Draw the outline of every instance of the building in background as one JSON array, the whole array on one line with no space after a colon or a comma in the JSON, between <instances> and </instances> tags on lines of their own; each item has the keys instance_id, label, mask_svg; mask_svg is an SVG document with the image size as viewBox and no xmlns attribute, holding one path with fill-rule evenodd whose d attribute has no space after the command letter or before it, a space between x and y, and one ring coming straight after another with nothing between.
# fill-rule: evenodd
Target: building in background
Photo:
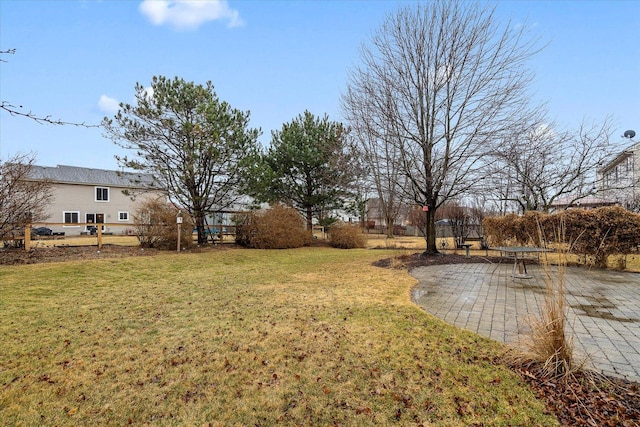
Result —
<instances>
[{"instance_id":1,"label":"building in background","mask_svg":"<svg viewBox=\"0 0 640 427\"><path fill-rule=\"evenodd\" d=\"M166 193L155 184L152 176L144 174L59 165L55 167L33 166L30 173L30 180L44 180L50 183L53 194L51 205L47 206L48 217L46 225L57 233L63 233L67 236L95 233L99 225L104 233L127 234L132 232L133 216L138 205L149 198L166 198Z\"/></svg>"},{"instance_id":2,"label":"building in background","mask_svg":"<svg viewBox=\"0 0 640 427\"><path fill-rule=\"evenodd\" d=\"M636 134L634 130L629 130L624 133L626 147L600 168L597 172L597 197L607 202L607 204L617 204L634 211L640 210L640 143L634 140Z\"/></svg>"}]
</instances>

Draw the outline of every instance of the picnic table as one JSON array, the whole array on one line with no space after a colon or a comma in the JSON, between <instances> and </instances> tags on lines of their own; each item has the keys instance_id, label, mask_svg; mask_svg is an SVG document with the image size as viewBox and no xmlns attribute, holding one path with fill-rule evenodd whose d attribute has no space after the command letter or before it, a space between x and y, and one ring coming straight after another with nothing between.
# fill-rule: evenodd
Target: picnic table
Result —
<instances>
[{"instance_id":1,"label":"picnic table","mask_svg":"<svg viewBox=\"0 0 640 427\"><path fill-rule=\"evenodd\" d=\"M536 247L520 246L522 247L500 247L490 248L491 250L500 251L501 253L512 254L514 259L514 265L512 275L513 279L529 279L533 277L527 273L525 260L527 254L538 254L551 251L551 249Z\"/></svg>"}]
</instances>

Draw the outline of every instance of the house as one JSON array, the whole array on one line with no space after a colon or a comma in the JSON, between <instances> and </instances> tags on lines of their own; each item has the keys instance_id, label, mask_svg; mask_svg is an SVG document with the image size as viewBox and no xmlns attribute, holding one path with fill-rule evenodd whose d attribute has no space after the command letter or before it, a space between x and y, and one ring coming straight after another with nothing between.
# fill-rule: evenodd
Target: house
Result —
<instances>
[{"instance_id":1,"label":"house","mask_svg":"<svg viewBox=\"0 0 640 427\"><path fill-rule=\"evenodd\" d=\"M640 142L636 142L632 139L636 136L634 131L626 131L624 136L627 147L618 153L597 171L598 189L598 196L610 203L619 204L629 209L637 210L640 204Z\"/></svg>"},{"instance_id":2,"label":"house","mask_svg":"<svg viewBox=\"0 0 640 427\"><path fill-rule=\"evenodd\" d=\"M366 227L369 232L387 233L387 221L384 214L383 201L379 198L372 198L367 201L365 210L366 214ZM394 234L398 235L402 235L406 234L407 227L410 226L409 216L410 208L407 204L401 204L397 210L394 220Z\"/></svg>"},{"instance_id":3,"label":"house","mask_svg":"<svg viewBox=\"0 0 640 427\"><path fill-rule=\"evenodd\" d=\"M123 234L130 232L134 214L137 207L141 202L150 198L166 197L166 192L162 191L150 175L70 166L47 167L33 165L29 175L31 180L45 180L49 182L53 193L52 202L47 208L47 226L55 232L64 232L67 236L84 234L97 231L94 224L103 224L102 231L106 233Z\"/></svg>"}]
</instances>

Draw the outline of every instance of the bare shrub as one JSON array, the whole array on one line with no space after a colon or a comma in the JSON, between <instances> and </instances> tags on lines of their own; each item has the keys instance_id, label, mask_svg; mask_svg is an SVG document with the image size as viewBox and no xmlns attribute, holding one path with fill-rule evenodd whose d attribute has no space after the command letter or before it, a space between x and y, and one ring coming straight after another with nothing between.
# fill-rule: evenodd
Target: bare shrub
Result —
<instances>
[{"instance_id":1,"label":"bare shrub","mask_svg":"<svg viewBox=\"0 0 640 427\"><path fill-rule=\"evenodd\" d=\"M548 246L551 242L560 243L556 234L559 229L564 230L563 244L571 248L572 252L583 255L585 260L601 268L607 268L609 256L636 253L640 239L640 215L619 207L603 207L598 209L588 210L571 209L551 214L530 211L521 216L513 214L500 217L485 218L483 224L488 241L495 246L512 244L525 245Z\"/></svg>"},{"instance_id":2,"label":"bare shrub","mask_svg":"<svg viewBox=\"0 0 640 427\"><path fill-rule=\"evenodd\" d=\"M25 226L32 221L41 221L47 219L46 209L52 200L51 184L46 180L34 179L34 172L37 179L37 168L34 164L35 160L35 154L17 154L0 163L0 237L19 235L23 235Z\"/></svg>"},{"instance_id":3,"label":"bare shrub","mask_svg":"<svg viewBox=\"0 0 640 427\"><path fill-rule=\"evenodd\" d=\"M336 248L346 249L361 248L366 247L366 237L359 226L343 223L333 225L329 233L329 245Z\"/></svg>"},{"instance_id":4,"label":"bare shrub","mask_svg":"<svg viewBox=\"0 0 640 427\"><path fill-rule=\"evenodd\" d=\"M178 210L174 205L158 199L152 199L142 203L135 212L133 216L135 224L134 229L141 246L144 247L162 249L177 249L178 230L176 221ZM183 213L183 222L180 229L181 239L181 248L190 248L193 244L193 223L190 217Z\"/></svg>"},{"instance_id":5,"label":"bare shrub","mask_svg":"<svg viewBox=\"0 0 640 427\"><path fill-rule=\"evenodd\" d=\"M295 209L279 205L273 205L271 208L260 211L252 212L244 216L243 220L238 224L236 235L236 242L247 247L262 249L279 249L296 248L310 245L312 241L312 236L310 231L305 229L303 217Z\"/></svg>"},{"instance_id":6,"label":"bare shrub","mask_svg":"<svg viewBox=\"0 0 640 427\"><path fill-rule=\"evenodd\" d=\"M454 201L446 203L437 211L436 216L437 220L448 220L455 243L456 248L460 248L462 244L466 241L469 236L471 229L471 223L472 219L468 209Z\"/></svg>"},{"instance_id":7,"label":"bare shrub","mask_svg":"<svg viewBox=\"0 0 640 427\"><path fill-rule=\"evenodd\" d=\"M606 268L609 256L616 254L627 254L637 250L638 241L640 241L640 215L629 211L621 207L605 207L584 212L580 215L576 215L572 212L572 221L567 220L567 236L571 238L572 244L576 252L593 256L594 263L597 267Z\"/></svg>"}]
</instances>

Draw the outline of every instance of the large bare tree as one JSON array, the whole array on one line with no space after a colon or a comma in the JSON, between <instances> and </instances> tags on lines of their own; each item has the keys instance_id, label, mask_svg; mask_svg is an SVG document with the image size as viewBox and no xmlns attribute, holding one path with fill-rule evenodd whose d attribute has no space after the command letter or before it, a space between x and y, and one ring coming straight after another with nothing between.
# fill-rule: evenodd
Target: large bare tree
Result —
<instances>
[{"instance_id":1,"label":"large bare tree","mask_svg":"<svg viewBox=\"0 0 640 427\"><path fill-rule=\"evenodd\" d=\"M426 253L436 253L435 232L435 211L446 201L469 191L482 173L480 158L527 110L527 89L533 75L526 67L528 61L537 51L537 40L527 36L526 27L498 23L493 10L475 2L437 0L423 5L402 8L388 18L362 50L361 64L353 68L343 104L349 118L358 122L369 122L371 136L395 147L391 152L400 163L402 176L408 181L408 193L412 200L426 209ZM385 136L390 130L395 134L391 137Z\"/></svg>"},{"instance_id":2,"label":"large bare tree","mask_svg":"<svg viewBox=\"0 0 640 427\"><path fill-rule=\"evenodd\" d=\"M46 208L52 197L51 186L47 181L39 180L33 180L31 176L35 160L35 154L16 154L11 156L4 162L0 161L0 237L7 236L14 232L21 233L26 224L35 221L41 221L47 219Z\"/></svg>"},{"instance_id":3,"label":"large bare tree","mask_svg":"<svg viewBox=\"0 0 640 427\"><path fill-rule=\"evenodd\" d=\"M609 142L610 128L610 120L606 119L600 123L589 123L584 120L578 129L560 130L554 124L548 123L542 118L531 124L516 129L499 144L493 154L493 163L487 167L493 172L486 181L487 186L497 192L497 197L521 212L532 210L548 211L557 202L568 205L596 192L596 170L611 153Z\"/></svg>"},{"instance_id":4,"label":"large bare tree","mask_svg":"<svg viewBox=\"0 0 640 427\"><path fill-rule=\"evenodd\" d=\"M386 226L387 237L394 237L394 226L402 210L407 207L405 187L407 181L401 172L400 154L398 150L398 144L392 143L391 139L397 137L397 133L390 129L372 128L373 123L367 120L362 120L364 115L347 110L350 114L349 119L353 127L353 133L360 146L361 157L367 167L371 187L375 189L375 193L377 197L376 204L372 199L369 204L369 209L373 206L380 211L374 216L383 218ZM359 105L355 102L354 106Z\"/></svg>"}]
</instances>

